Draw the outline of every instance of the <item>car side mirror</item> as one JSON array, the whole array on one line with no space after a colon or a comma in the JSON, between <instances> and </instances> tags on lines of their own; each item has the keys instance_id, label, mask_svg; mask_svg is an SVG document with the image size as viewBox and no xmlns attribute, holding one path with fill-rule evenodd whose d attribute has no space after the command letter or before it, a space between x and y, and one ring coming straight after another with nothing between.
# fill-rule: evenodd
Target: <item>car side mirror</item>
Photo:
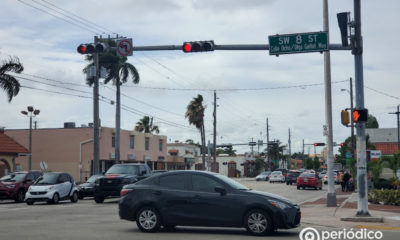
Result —
<instances>
[{"instance_id":1,"label":"car side mirror","mask_svg":"<svg viewBox=\"0 0 400 240\"><path fill-rule=\"evenodd\" d=\"M221 194L221 196L227 195L226 194L227 192L225 188L219 187L215 187L215 192L217 192Z\"/></svg>"}]
</instances>

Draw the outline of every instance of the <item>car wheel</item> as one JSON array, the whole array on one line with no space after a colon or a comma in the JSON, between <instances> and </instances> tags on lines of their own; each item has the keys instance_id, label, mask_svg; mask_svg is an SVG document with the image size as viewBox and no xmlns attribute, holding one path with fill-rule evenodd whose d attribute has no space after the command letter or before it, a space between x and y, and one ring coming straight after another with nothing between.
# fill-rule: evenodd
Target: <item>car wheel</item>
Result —
<instances>
[{"instance_id":1,"label":"car wheel","mask_svg":"<svg viewBox=\"0 0 400 240\"><path fill-rule=\"evenodd\" d=\"M22 190L19 190L15 199L15 202L18 203L23 202L25 198L25 191L21 189Z\"/></svg>"},{"instance_id":2,"label":"car wheel","mask_svg":"<svg viewBox=\"0 0 400 240\"><path fill-rule=\"evenodd\" d=\"M71 202L76 203L78 200L78 192L77 194L76 190L70 198Z\"/></svg>"},{"instance_id":3,"label":"car wheel","mask_svg":"<svg viewBox=\"0 0 400 240\"><path fill-rule=\"evenodd\" d=\"M286 185L289 185L289 182L286 182Z\"/></svg>"},{"instance_id":4,"label":"car wheel","mask_svg":"<svg viewBox=\"0 0 400 240\"><path fill-rule=\"evenodd\" d=\"M34 203L34 201L29 200L25 202L28 204L26 205L33 205Z\"/></svg>"},{"instance_id":5,"label":"car wheel","mask_svg":"<svg viewBox=\"0 0 400 240\"><path fill-rule=\"evenodd\" d=\"M102 197L95 196L94 199L96 203L103 203L104 202L104 198Z\"/></svg>"},{"instance_id":6,"label":"car wheel","mask_svg":"<svg viewBox=\"0 0 400 240\"><path fill-rule=\"evenodd\" d=\"M297 189L300 190L300 186L297 186Z\"/></svg>"},{"instance_id":7,"label":"car wheel","mask_svg":"<svg viewBox=\"0 0 400 240\"><path fill-rule=\"evenodd\" d=\"M271 233L273 229L273 225L272 221L270 217L264 210L258 209L253 209L246 214L245 219L245 226L248 232L251 234L259 236L266 235Z\"/></svg>"},{"instance_id":8,"label":"car wheel","mask_svg":"<svg viewBox=\"0 0 400 240\"><path fill-rule=\"evenodd\" d=\"M136 217L136 222L139 229L143 232L155 232L159 230L161 224L160 223L161 219L160 215L156 209L151 207L144 207L138 211L138 213Z\"/></svg>"},{"instance_id":9,"label":"car wheel","mask_svg":"<svg viewBox=\"0 0 400 240\"><path fill-rule=\"evenodd\" d=\"M84 199L84 197L78 194L78 199L80 200Z\"/></svg>"},{"instance_id":10,"label":"car wheel","mask_svg":"<svg viewBox=\"0 0 400 240\"><path fill-rule=\"evenodd\" d=\"M55 193L53 196L52 201L51 199L51 203L56 204L58 204L59 200L59 196L58 193Z\"/></svg>"},{"instance_id":11,"label":"car wheel","mask_svg":"<svg viewBox=\"0 0 400 240\"><path fill-rule=\"evenodd\" d=\"M318 190L322 190L322 186L318 188L320 189Z\"/></svg>"}]
</instances>

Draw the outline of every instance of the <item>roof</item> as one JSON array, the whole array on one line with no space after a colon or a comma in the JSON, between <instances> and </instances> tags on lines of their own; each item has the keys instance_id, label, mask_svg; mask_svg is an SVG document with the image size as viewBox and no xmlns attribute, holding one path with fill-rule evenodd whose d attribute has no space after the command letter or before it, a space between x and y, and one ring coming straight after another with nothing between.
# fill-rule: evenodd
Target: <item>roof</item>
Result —
<instances>
[{"instance_id":1,"label":"roof","mask_svg":"<svg viewBox=\"0 0 400 240\"><path fill-rule=\"evenodd\" d=\"M7 135L1 132L0 133L0 154L12 155L16 155L19 153L30 153L28 152L30 151Z\"/></svg>"},{"instance_id":2,"label":"roof","mask_svg":"<svg viewBox=\"0 0 400 240\"><path fill-rule=\"evenodd\" d=\"M397 128L368 128L370 129L366 129L366 134L369 135L369 141L372 143L390 143L397 142Z\"/></svg>"}]
</instances>

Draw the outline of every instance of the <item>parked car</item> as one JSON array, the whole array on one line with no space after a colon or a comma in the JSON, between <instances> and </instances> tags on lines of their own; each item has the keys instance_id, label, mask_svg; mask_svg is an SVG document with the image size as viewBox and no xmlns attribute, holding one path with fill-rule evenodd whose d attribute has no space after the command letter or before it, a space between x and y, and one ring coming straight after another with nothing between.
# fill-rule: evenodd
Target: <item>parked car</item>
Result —
<instances>
[{"instance_id":1,"label":"parked car","mask_svg":"<svg viewBox=\"0 0 400 240\"><path fill-rule=\"evenodd\" d=\"M297 184L296 182L297 188L298 189L302 188L305 189L306 187L310 187L312 188L321 190L322 188L322 181L318 176L318 175L314 173L304 172L297 178Z\"/></svg>"},{"instance_id":2,"label":"parked car","mask_svg":"<svg viewBox=\"0 0 400 240\"><path fill-rule=\"evenodd\" d=\"M281 171L285 177L286 177L289 171L288 169L284 168L278 168L273 171Z\"/></svg>"},{"instance_id":3,"label":"parked car","mask_svg":"<svg viewBox=\"0 0 400 240\"><path fill-rule=\"evenodd\" d=\"M299 226L301 215L299 206L284 198L277 195L252 190L225 176L216 173L197 171L184 170L182 171L172 171L159 175L155 175L139 182L127 185L122 189L119 204L119 215L121 219L135 221L140 230L144 232L156 232L161 226L165 228L172 228L179 225L194 226L233 227L245 227L249 233L256 235L266 235L277 229L287 229Z\"/></svg>"},{"instance_id":4,"label":"parked car","mask_svg":"<svg viewBox=\"0 0 400 240\"><path fill-rule=\"evenodd\" d=\"M269 179L269 175L272 173L269 171L265 171L267 172L263 172L256 176L256 181L262 181L260 180L264 181L268 181Z\"/></svg>"},{"instance_id":5,"label":"parked car","mask_svg":"<svg viewBox=\"0 0 400 240\"><path fill-rule=\"evenodd\" d=\"M130 163L128 164L115 164L107 171L103 177L98 178L95 182L94 195L94 199L96 203L103 203L105 198L110 197L119 197L121 190L124 185L134 183L138 181L148 177L152 175L151 171L147 164Z\"/></svg>"},{"instance_id":6,"label":"parked car","mask_svg":"<svg viewBox=\"0 0 400 240\"><path fill-rule=\"evenodd\" d=\"M324 177L327 173L327 172L328 171L324 170L320 172L319 175L319 176L322 180Z\"/></svg>"},{"instance_id":7,"label":"parked car","mask_svg":"<svg viewBox=\"0 0 400 240\"><path fill-rule=\"evenodd\" d=\"M335 184L339 183L339 178L336 172L333 172L334 179L334 183L337 183ZM323 179L323 183L326 184L328 183L328 176L327 174L321 179Z\"/></svg>"},{"instance_id":8,"label":"parked car","mask_svg":"<svg viewBox=\"0 0 400 240\"><path fill-rule=\"evenodd\" d=\"M279 182L283 182L281 183L285 182L285 178L284 174L280 171L275 171L270 174L270 183Z\"/></svg>"},{"instance_id":9,"label":"parked car","mask_svg":"<svg viewBox=\"0 0 400 240\"><path fill-rule=\"evenodd\" d=\"M77 186L78 190L78 197L79 199L83 199L85 197L92 197L94 196L94 192L95 180L104 175L92 175L86 182L81 184Z\"/></svg>"},{"instance_id":10,"label":"parked car","mask_svg":"<svg viewBox=\"0 0 400 240\"><path fill-rule=\"evenodd\" d=\"M286 185L292 185L292 184L297 182L297 178L300 174L300 172L296 170L290 170L287 176L286 177Z\"/></svg>"},{"instance_id":11,"label":"parked car","mask_svg":"<svg viewBox=\"0 0 400 240\"><path fill-rule=\"evenodd\" d=\"M34 181L42 175L42 172L38 171L22 171L18 172L14 172L0 178L0 199L12 199L16 202L23 202L25 198L25 195L28 189Z\"/></svg>"},{"instance_id":12,"label":"parked car","mask_svg":"<svg viewBox=\"0 0 400 240\"><path fill-rule=\"evenodd\" d=\"M70 174L62 172L47 172L38 178L29 188L27 194L26 192L25 200L28 205L32 205L35 202L39 202L46 201L49 203L57 204L61 200L69 200L75 204L78 200L78 190L76 186L73 178Z\"/></svg>"}]
</instances>

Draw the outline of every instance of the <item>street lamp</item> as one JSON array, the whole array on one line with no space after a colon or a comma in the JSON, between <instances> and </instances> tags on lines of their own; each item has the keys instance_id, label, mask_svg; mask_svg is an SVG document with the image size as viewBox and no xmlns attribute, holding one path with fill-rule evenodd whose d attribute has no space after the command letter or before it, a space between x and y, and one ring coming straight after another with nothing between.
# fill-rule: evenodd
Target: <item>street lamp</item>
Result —
<instances>
[{"instance_id":1,"label":"street lamp","mask_svg":"<svg viewBox=\"0 0 400 240\"><path fill-rule=\"evenodd\" d=\"M341 89L341 91L347 91L350 95L350 102L351 108L350 106L351 112L350 116L351 122L351 142L352 150L351 154L353 159L354 159L355 143L354 138L354 130L353 113L353 93L352 78L350 78L350 91L347 89Z\"/></svg>"},{"instance_id":2,"label":"street lamp","mask_svg":"<svg viewBox=\"0 0 400 240\"><path fill-rule=\"evenodd\" d=\"M400 108L399 110L400 105L397 105L397 111L395 112L391 112L388 114L396 114L397 116L397 122L398 138L398 152L400 149L400 130L399 126L400 128L399 124L400 126L400 121L399 117L400 111L399 112Z\"/></svg>"},{"instance_id":3,"label":"street lamp","mask_svg":"<svg viewBox=\"0 0 400 240\"><path fill-rule=\"evenodd\" d=\"M35 110L32 106L28 106L27 109L29 111L21 111L21 113L29 117L30 121L29 141L29 151L30 151L28 163L28 170L31 170L32 166L32 117L34 117L40 113L40 110L36 109Z\"/></svg>"}]
</instances>

